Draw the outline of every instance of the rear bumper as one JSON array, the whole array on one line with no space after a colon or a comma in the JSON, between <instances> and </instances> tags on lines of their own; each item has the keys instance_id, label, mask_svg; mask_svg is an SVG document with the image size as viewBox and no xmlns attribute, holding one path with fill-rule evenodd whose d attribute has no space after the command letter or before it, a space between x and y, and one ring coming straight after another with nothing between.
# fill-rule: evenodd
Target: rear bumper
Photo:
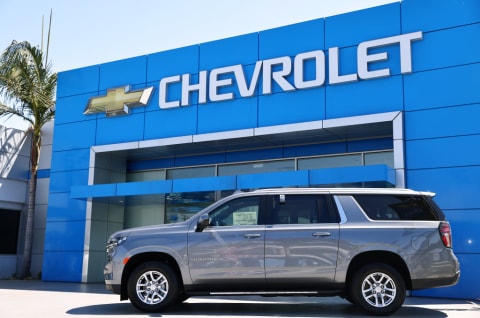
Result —
<instances>
[{"instance_id":1,"label":"rear bumper","mask_svg":"<svg viewBox=\"0 0 480 318\"><path fill-rule=\"evenodd\" d=\"M451 286L457 284L458 281L460 277L460 270L458 270L452 277L430 278L426 279L422 279L412 280L412 290L416 290L432 288L443 287Z\"/></svg>"}]
</instances>

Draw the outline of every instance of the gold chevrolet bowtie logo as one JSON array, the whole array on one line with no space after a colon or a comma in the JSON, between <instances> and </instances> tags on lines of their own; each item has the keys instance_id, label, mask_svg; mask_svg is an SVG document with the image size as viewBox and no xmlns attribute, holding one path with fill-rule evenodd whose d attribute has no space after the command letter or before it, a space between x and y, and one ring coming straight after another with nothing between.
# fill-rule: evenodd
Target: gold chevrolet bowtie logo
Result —
<instances>
[{"instance_id":1,"label":"gold chevrolet bowtie logo","mask_svg":"<svg viewBox=\"0 0 480 318\"><path fill-rule=\"evenodd\" d=\"M154 87L150 87L140 90L130 91L130 86L108 89L106 96L97 97L93 97L89 99L87 106L83 114L89 114L105 112L107 117L122 115L125 115L129 113L129 108L132 107L145 106L147 105Z\"/></svg>"}]
</instances>

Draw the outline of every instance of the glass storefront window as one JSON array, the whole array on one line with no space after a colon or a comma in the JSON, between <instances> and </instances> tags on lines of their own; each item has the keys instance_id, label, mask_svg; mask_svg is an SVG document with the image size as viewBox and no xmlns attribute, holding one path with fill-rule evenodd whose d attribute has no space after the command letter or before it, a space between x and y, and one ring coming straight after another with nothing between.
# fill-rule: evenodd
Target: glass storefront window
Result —
<instances>
[{"instance_id":1,"label":"glass storefront window","mask_svg":"<svg viewBox=\"0 0 480 318\"><path fill-rule=\"evenodd\" d=\"M392 168L394 167L394 160L393 151L384 151L386 152L365 153L364 157L365 165L369 165L384 164Z\"/></svg>"},{"instance_id":2,"label":"glass storefront window","mask_svg":"<svg viewBox=\"0 0 480 318\"><path fill-rule=\"evenodd\" d=\"M165 180L166 172L166 171L162 169L162 170L143 171L139 172L131 172L127 173L127 182L139 182L150 181Z\"/></svg>"},{"instance_id":3,"label":"glass storefront window","mask_svg":"<svg viewBox=\"0 0 480 318\"><path fill-rule=\"evenodd\" d=\"M362 156L359 152L359 154L344 155L336 156L328 156L312 158L298 159L298 170L320 169L325 168L331 168L353 166L362 166Z\"/></svg>"},{"instance_id":4,"label":"glass storefront window","mask_svg":"<svg viewBox=\"0 0 480 318\"><path fill-rule=\"evenodd\" d=\"M127 173L126 182L139 182L155 180L169 180L250 174L287 171L304 170L341 167L383 164L393 167L393 150L384 151L333 155L303 158L294 158L278 160L249 162L193 167L151 170ZM218 200L233 193L232 189L223 191L189 192L164 194L155 196L147 196L134 199L128 198L125 208L125 223L128 227L159 223L174 223L186 220L204 208Z\"/></svg>"},{"instance_id":5,"label":"glass storefront window","mask_svg":"<svg viewBox=\"0 0 480 318\"><path fill-rule=\"evenodd\" d=\"M155 195L149 195L129 196L125 198L124 211L124 228L129 228L148 225L165 223L165 199L166 195L162 194ZM109 214L111 209L109 208Z\"/></svg>"},{"instance_id":6,"label":"glass storefront window","mask_svg":"<svg viewBox=\"0 0 480 318\"><path fill-rule=\"evenodd\" d=\"M293 159L288 159L290 160L285 160L258 162L235 164L223 165L218 167L218 175L221 176L262 173L271 172L291 171L295 169L295 163Z\"/></svg>"},{"instance_id":7,"label":"glass storefront window","mask_svg":"<svg viewBox=\"0 0 480 318\"><path fill-rule=\"evenodd\" d=\"M202 167L182 168L175 169L171 169L167 170L167 178L168 180L177 179L194 178L211 177L215 176L215 166L206 166Z\"/></svg>"},{"instance_id":8,"label":"glass storefront window","mask_svg":"<svg viewBox=\"0 0 480 318\"><path fill-rule=\"evenodd\" d=\"M207 192L197 192L171 193L166 196L165 204L166 216L165 223L173 223L185 221L198 212L204 208L215 202L215 191L209 191Z\"/></svg>"}]
</instances>

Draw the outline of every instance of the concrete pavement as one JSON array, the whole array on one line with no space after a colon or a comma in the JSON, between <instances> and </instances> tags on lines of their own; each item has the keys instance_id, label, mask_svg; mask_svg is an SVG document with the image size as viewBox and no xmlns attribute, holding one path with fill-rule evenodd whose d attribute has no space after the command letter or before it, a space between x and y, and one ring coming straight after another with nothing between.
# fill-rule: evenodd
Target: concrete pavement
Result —
<instances>
[{"instance_id":1,"label":"concrete pavement","mask_svg":"<svg viewBox=\"0 0 480 318\"><path fill-rule=\"evenodd\" d=\"M367 317L364 312L357 307L338 297L319 298L301 297L279 297L275 298L247 297L224 298L194 297L172 308L166 312L155 314L148 314L137 311L128 301L120 302L119 297L106 290L103 284L88 284L33 281L0 280L0 317L39 317L43 318L72 317L173 317L177 318L190 317L200 318L205 317L297 317ZM439 317L476 318L480 317L480 301L408 297L403 307L396 313L389 317Z\"/></svg>"}]
</instances>

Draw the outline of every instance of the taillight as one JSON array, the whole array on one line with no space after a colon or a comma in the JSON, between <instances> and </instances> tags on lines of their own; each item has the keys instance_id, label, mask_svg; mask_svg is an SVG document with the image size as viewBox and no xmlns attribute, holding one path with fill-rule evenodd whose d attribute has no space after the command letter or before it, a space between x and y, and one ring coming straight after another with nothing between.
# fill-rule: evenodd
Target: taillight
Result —
<instances>
[{"instance_id":1,"label":"taillight","mask_svg":"<svg viewBox=\"0 0 480 318\"><path fill-rule=\"evenodd\" d=\"M443 244L448 248L452 248L452 236L450 224L447 222L441 222L439 226L439 231Z\"/></svg>"}]
</instances>

